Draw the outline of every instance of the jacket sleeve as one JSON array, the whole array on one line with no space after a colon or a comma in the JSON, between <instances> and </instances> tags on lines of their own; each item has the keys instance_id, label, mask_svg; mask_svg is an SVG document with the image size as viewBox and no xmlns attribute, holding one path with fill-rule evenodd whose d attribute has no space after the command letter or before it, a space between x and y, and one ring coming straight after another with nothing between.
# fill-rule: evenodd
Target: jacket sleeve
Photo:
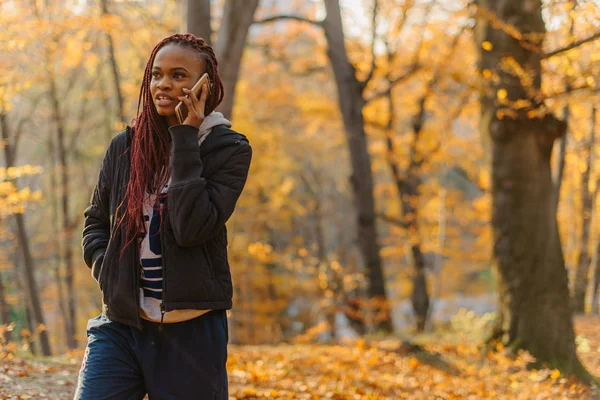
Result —
<instances>
[{"instance_id":1,"label":"jacket sleeve","mask_svg":"<svg viewBox=\"0 0 600 400\"><path fill-rule=\"evenodd\" d=\"M200 155L197 135L198 129L189 125L178 125L170 128L173 143L171 160L172 166L172 173L171 182L167 194L167 212L177 243L183 247L196 246L210 238L220 230L233 213L237 201L242 192L247 178L252 156L252 150L250 145L243 142L209 179L202 177L203 165Z\"/></svg>"},{"instance_id":2,"label":"jacket sleeve","mask_svg":"<svg viewBox=\"0 0 600 400\"><path fill-rule=\"evenodd\" d=\"M110 193L111 171L110 146L102 162L97 184L92 195L89 206L84 210L84 224L82 245L84 260L88 267L92 268L92 274L97 281L100 268L99 268L102 263L110 237Z\"/></svg>"}]
</instances>

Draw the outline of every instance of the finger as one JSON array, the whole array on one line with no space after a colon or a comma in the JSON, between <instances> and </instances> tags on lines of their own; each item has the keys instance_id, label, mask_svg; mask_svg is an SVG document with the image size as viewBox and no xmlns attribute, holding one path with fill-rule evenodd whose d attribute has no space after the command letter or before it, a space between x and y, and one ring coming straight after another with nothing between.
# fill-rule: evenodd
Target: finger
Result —
<instances>
[{"instance_id":1,"label":"finger","mask_svg":"<svg viewBox=\"0 0 600 400\"><path fill-rule=\"evenodd\" d=\"M205 103L208 95L209 89L207 84L205 83L204 82L200 95L200 102Z\"/></svg>"},{"instance_id":2,"label":"finger","mask_svg":"<svg viewBox=\"0 0 600 400\"><path fill-rule=\"evenodd\" d=\"M200 95L200 98L198 103L200 107L199 110L202 112L204 112L209 90L207 83L203 84Z\"/></svg>"},{"instance_id":3,"label":"finger","mask_svg":"<svg viewBox=\"0 0 600 400\"><path fill-rule=\"evenodd\" d=\"M178 96L177 98L187 106L188 110L188 114L189 114L190 110L194 109L193 105L189 97L185 96Z\"/></svg>"},{"instance_id":4,"label":"finger","mask_svg":"<svg viewBox=\"0 0 600 400\"><path fill-rule=\"evenodd\" d=\"M182 90L186 93L186 97L187 97L190 99L194 109L197 109L198 100L195 94L192 90L186 88Z\"/></svg>"}]
</instances>

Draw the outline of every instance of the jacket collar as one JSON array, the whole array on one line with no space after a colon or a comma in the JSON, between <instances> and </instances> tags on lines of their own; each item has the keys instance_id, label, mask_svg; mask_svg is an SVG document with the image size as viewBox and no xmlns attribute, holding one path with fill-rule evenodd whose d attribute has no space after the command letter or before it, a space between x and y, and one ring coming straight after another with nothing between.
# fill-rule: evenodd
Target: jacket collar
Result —
<instances>
[{"instance_id":1,"label":"jacket collar","mask_svg":"<svg viewBox=\"0 0 600 400\"><path fill-rule=\"evenodd\" d=\"M246 136L230 129L224 125L218 125L213 128L211 132L202 143L200 147L201 154L205 154L211 151L215 148L228 143L234 143L237 141L243 141L248 143L248 140ZM126 127L127 148L130 148L131 144L131 137L133 133L133 129L129 126Z\"/></svg>"}]
</instances>

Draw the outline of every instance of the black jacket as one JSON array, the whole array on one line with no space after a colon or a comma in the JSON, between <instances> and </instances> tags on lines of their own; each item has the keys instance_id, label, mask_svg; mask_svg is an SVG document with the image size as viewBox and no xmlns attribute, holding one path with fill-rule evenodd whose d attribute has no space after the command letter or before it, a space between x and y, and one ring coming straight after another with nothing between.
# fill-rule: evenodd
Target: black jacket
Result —
<instances>
[{"instance_id":1,"label":"black jacket","mask_svg":"<svg viewBox=\"0 0 600 400\"><path fill-rule=\"evenodd\" d=\"M215 127L199 147L197 138L198 129L188 125L178 125L169 128L172 140L172 176L167 195L161 228L163 267L163 310L186 309L229 309L232 305L232 283L227 254L227 233L225 224L233 212L237 201L245 185L253 151L246 137L221 125ZM125 194L130 172L130 147L132 130L128 128L112 140L103 160L97 184L88 207L84 212L85 220L82 243L84 259L98 283L102 292L104 313L112 320L140 328L139 294L140 266L137 242L130 244L121 256L126 238L124 222L115 230L117 211ZM122 215L123 205L118 212Z\"/></svg>"}]
</instances>

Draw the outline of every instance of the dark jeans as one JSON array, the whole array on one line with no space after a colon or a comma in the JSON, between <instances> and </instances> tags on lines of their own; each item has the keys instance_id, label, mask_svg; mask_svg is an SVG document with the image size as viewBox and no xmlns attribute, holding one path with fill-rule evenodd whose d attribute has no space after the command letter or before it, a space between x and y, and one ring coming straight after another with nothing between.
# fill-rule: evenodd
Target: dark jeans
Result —
<instances>
[{"instance_id":1,"label":"dark jeans","mask_svg":"<svg viewBox=\"0 0 600 400\"><path fill-rule=\"evenodd\" d=\"M159 324L143 320L141 330L109 320L104 314L89 320L87 327L88 343L80 372L75 396L75 400L140 400L148 393L150 400L201 400L228 399L228 382L226 369L228 332L226 310L214 310L194 319L179 323L163 324L160 331Z\"/></svg>"}]
</instances>

